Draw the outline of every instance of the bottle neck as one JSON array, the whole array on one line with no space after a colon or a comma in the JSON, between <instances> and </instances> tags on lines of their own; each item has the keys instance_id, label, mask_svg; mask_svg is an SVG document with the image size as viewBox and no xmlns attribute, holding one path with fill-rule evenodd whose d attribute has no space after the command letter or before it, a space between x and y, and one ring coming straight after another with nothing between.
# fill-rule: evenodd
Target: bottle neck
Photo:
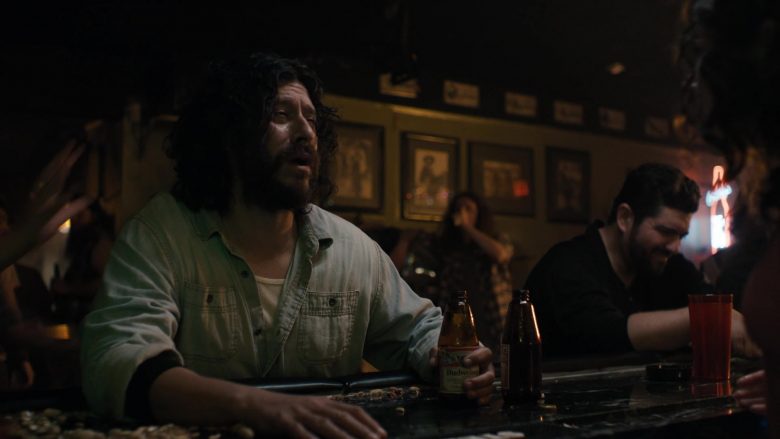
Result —
<instances>
[{"instance_id":1,"label":"bottle neck","mask_svg":"<svg viewBox=\"0 0 780 439\"><path fill-rule=\"evenodd\" d=\"M521 290L519 289L515 289L517 290L513 290L513 300L519 302L530 302L530 291L525 289Z\"/></svg>"}]
</instances>

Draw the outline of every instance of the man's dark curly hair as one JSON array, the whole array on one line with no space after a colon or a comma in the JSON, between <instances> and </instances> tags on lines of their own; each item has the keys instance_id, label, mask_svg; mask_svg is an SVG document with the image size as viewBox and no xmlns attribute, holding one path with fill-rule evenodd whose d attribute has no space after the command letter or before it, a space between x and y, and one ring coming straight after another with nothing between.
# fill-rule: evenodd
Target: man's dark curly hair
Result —
<instances>
[{"instance_id":1,"label":"man's dark curly hair","mask_svg":"<svg viewBox=\"0 0 780 439\"><path fill-rule=\"evenodd\" d=\"M633 211L635 224L640 224L645 218L657 215L662 207L672 208L687 213L694 213L698 208L700 197L700 192L696 183L687 177L677 168L663 164L647 163L629 172L618 195L614 199L607 223L614 224L617 218L617 209L620 204L625 203L629 205Z\"/></svg>"},{"instance_id":2,"label":"man's dark curly hair","mask_svg":"<svg viewBox=\"0 0 780 439\"><path fill-rule=\"evenodd\" d=\"M230 154L262 146L270 120L279 87L294 81L300 82L306 89L316 111L316 129L320 167L313 185L312 201L325 199L332 193L333 185L328 174L329 164L334 154L337 143L334 128L335 110L322 103L322 83L313 71L298 61L267 54L259 53L211 63L205 83L202 88L184 108L168 140L167 155L174 161L177 178L172 190L172 194L193 210L206 209L226 213L233 203L235 171L231 165Z\"/></svg>"},{"instance_id":3,"label":"man's dark curly hair","mask_svg":"<svg viewBox=\"0 0 780 439\"><path fill-rule=\"evenodd\" d=\"M689 118L696 124L705 139L724 153L728 162L728 176L733 179L747 162L748 149L755 148L763 154L762 159L768 162L780 158L780 2L776 0L688 0L683 16L686 27L681 41L680 62L687 76L683 84L684 109ZM780 207L780 171L776 168L766 177L760 196L763 209Z\"/></svg>"}]
</instances>

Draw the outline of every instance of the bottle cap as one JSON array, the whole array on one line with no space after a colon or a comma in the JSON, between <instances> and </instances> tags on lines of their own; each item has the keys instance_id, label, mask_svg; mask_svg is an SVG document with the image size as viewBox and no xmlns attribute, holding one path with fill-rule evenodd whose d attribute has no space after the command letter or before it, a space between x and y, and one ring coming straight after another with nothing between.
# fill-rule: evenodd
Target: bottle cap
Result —
<instances>
[{"instance_id":1,"label":"bottle cap","mask_svg":"<svg viewBox=\"0 0 780 439\"><path fill-rule=\"evenodd\" d=\"M523 301L530 301L530 291L527 289L514 289L513 292L513 299L517 299Z\"/></svg>"}]
</instances>

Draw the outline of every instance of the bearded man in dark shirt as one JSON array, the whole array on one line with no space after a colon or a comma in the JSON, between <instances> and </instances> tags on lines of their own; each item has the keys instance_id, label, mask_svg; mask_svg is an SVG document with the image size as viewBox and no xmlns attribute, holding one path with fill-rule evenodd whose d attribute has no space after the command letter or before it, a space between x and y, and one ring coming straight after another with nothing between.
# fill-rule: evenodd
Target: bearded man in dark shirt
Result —
<instances>
[{"instance_id":1,"label":"bearded man in dark shirt","mask_svg":"<svg viewBox=\"0 0 780 439\"><path fill-rule=\"evenodd\" d=\"M536 305L545 354L549 356L568 356L582 354L672 350L687 346L690 340L687 295L711 291L694 265L679 254L681 240L687 235L692 214L697 210L700 198L698 186L675 167L659 164L645 164L630 172L613 204L607 223L597 221L590 225L584 234L556 245L542 258L529 275L526 284ZM741 313L732 311L732 341L735 354L755 357L759 352L747 336Z\"/></svg>"}]
</instances>

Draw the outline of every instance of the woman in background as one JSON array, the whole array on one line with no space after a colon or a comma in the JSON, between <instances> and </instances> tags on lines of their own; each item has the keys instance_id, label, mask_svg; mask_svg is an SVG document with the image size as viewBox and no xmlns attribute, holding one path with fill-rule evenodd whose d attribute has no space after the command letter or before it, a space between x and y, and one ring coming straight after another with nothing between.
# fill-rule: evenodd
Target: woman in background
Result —
<instances>
[{"instance_id":1,"label":"woman in background","mask_svg":"<svg viewBox=\"0 0 780 439\"><path fill-rule=\"evenodd\" d=\"M445 303L448 296L458 290L467 290L470 304L474 315L477 332L480 341L494 352L498 352L499 343L508 304L511 300L511 280L508 264L513 254L513 247L507 236L499 233L495 230L492 214L484 201L478 195L468 192L463 192L456 195L449 204L436 239L436 245L440 260L439 283L439 303Z\"/></svg>"}]
</instances>

